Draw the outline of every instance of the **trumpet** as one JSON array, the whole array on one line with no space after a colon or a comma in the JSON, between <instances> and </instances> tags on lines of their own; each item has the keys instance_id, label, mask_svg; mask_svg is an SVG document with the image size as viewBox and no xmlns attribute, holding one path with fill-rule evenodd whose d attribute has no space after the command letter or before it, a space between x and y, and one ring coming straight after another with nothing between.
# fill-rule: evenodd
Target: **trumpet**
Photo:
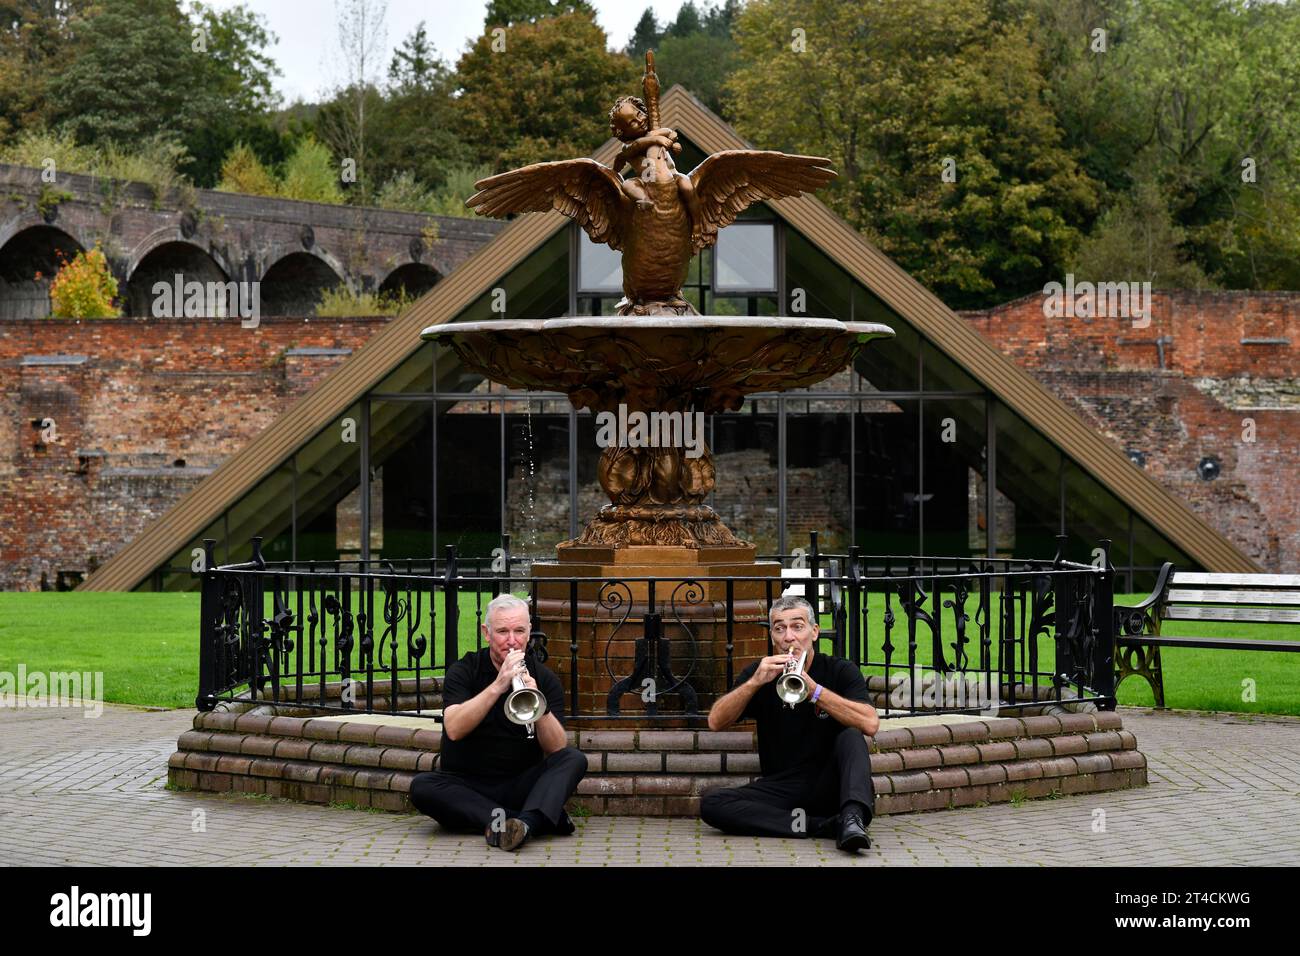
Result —
<instances>
[{"instance_id":1,"label":"trumpet","mask_svg":"<svg viewBox=\"0 0 1300 956\"><path fill-rule=\"evenodd\" d=\"M788 662L781 676L777 678L776 687L777 694L787 707L792 708L806 699L808 695L808 682L803 675L803 669L807 653L806 648L797 661L793 660Z\"/></svg>"},{"instance_id":2,"label":"trumpet","mask_svg":"<svg viewBox=\"0 0 1300 956\"><path fill-rule=\"evenodd\" d=\"M520 673L517 670L512 679L512 690L505 700L505 710L507 718L513 723L526 726L529 739L535 736L534 723L546 714L546 700L539 690L526 686ZM525 663L522 670L527 674L527 667Z\"/></svg>"}]
</instances>

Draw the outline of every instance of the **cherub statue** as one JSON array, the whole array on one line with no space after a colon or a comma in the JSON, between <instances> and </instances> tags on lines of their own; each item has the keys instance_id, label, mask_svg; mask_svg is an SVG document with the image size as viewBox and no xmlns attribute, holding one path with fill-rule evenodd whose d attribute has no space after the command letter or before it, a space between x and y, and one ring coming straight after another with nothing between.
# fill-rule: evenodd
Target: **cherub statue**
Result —
<instances>
[{"instance_id":1,"label":"cherub statue","mask_svg":"<svg viewBox=\"0 0 1300 956\"><path fill-rule=\"evenodd\" d=\"M677 172L671 156L682 149L675 132L659 125L659 85L652 52L647 52L643 85L644 99L621 97L610 112L611 131L625 143L612 168L587 158L533 164L481 180L466 204L482 215L501 217L511 214L556 209L577 222L593 240L622 252L624 298L617 306L618 315L697 315L697 310L680 295L693 255L716 242L718 232L754 202L799 195L824 185L836 176L827 159L772 151L726 150L710 155L687 176ZM634 175L625 182L618 173L626 164Z\"/></svg>"}]
</instances>

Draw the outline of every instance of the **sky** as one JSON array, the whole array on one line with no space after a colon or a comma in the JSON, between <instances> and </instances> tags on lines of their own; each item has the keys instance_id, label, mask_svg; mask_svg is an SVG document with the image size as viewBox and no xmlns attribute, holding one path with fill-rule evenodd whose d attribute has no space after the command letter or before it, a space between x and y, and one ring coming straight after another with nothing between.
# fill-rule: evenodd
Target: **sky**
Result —
<instances>
[{"instance_id":1,"label":"sky","mask_svg":"<svg viewBox=\"0 0 1300 956\"><path fill-rule=\"evenodd\" d=\"M333 0L209 0L211 6L223 9L242 3L261 16L278 41L267 50L284 75L274 79L285 106L297 98L313 102L343 83L344 76L338 48L337 19ZM385 51L379 58L378 77L385 76L392 53L423 19L426 31L439 56L452 66L482 29L487 0L388 0L384 20L386 38ZM660 23L674 19L683 0L592 0L598 22L610 37L611 48L620 48L626 43L646 6L653 8Z\"/></svg>"}]
</instances>

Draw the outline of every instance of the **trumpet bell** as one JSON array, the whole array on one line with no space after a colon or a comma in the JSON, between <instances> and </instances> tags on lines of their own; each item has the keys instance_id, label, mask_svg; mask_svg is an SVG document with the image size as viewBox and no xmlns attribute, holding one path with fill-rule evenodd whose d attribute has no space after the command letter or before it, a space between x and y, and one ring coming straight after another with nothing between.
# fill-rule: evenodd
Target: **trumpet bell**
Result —
<instances>
[{"instance_id":1,"label":"trumpet bell","mask_svg":"<svg viewBox=\"0 0 1300 956\"><path fill-rule=\"evenodd\" d=\"M792 707L806 700L808 695L808 683L800 673L787 673L778 678L776 689L779 698L787 705Z\"/></svg>"},{"instance_id":2,"label":"trumpet bell","mask_svg":"<svg viewBox=\"0 0 1300 956\"><path fill-rule=\"evenodd\" d=\"M521 725L533 724L546 713L546 705L545 700L539 692L529 687L522 687L511 692L506 701L505 706L506 715L511 722Z\"/></svg>"}]
</instances>

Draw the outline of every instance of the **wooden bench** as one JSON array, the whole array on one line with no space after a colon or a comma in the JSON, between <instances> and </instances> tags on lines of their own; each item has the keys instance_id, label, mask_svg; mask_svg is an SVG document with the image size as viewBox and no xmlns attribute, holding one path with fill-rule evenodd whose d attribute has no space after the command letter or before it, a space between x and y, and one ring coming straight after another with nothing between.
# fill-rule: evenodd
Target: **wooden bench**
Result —
<instances>
[{"instance_id":1,"label":"wooden bench","mask_svg":"<svg viewBox=\"0 0 1300 956\"><path fill-rule=\"evenodd\" d=\"M1115 605L1116 687L1128 676L1141 676L1151 685L1157 707L1165 708L1160 648L1167 647L1284 652L1300 652L1300 641L1244 637L1181 636L1171 632L1166 622L1197 621L1230 623L1245 634L1261 623L1300 625L1300 575L1178 572L1170 562L1161 567L1153 593L1133 606Z\"/></svg>"}]
</instances>

